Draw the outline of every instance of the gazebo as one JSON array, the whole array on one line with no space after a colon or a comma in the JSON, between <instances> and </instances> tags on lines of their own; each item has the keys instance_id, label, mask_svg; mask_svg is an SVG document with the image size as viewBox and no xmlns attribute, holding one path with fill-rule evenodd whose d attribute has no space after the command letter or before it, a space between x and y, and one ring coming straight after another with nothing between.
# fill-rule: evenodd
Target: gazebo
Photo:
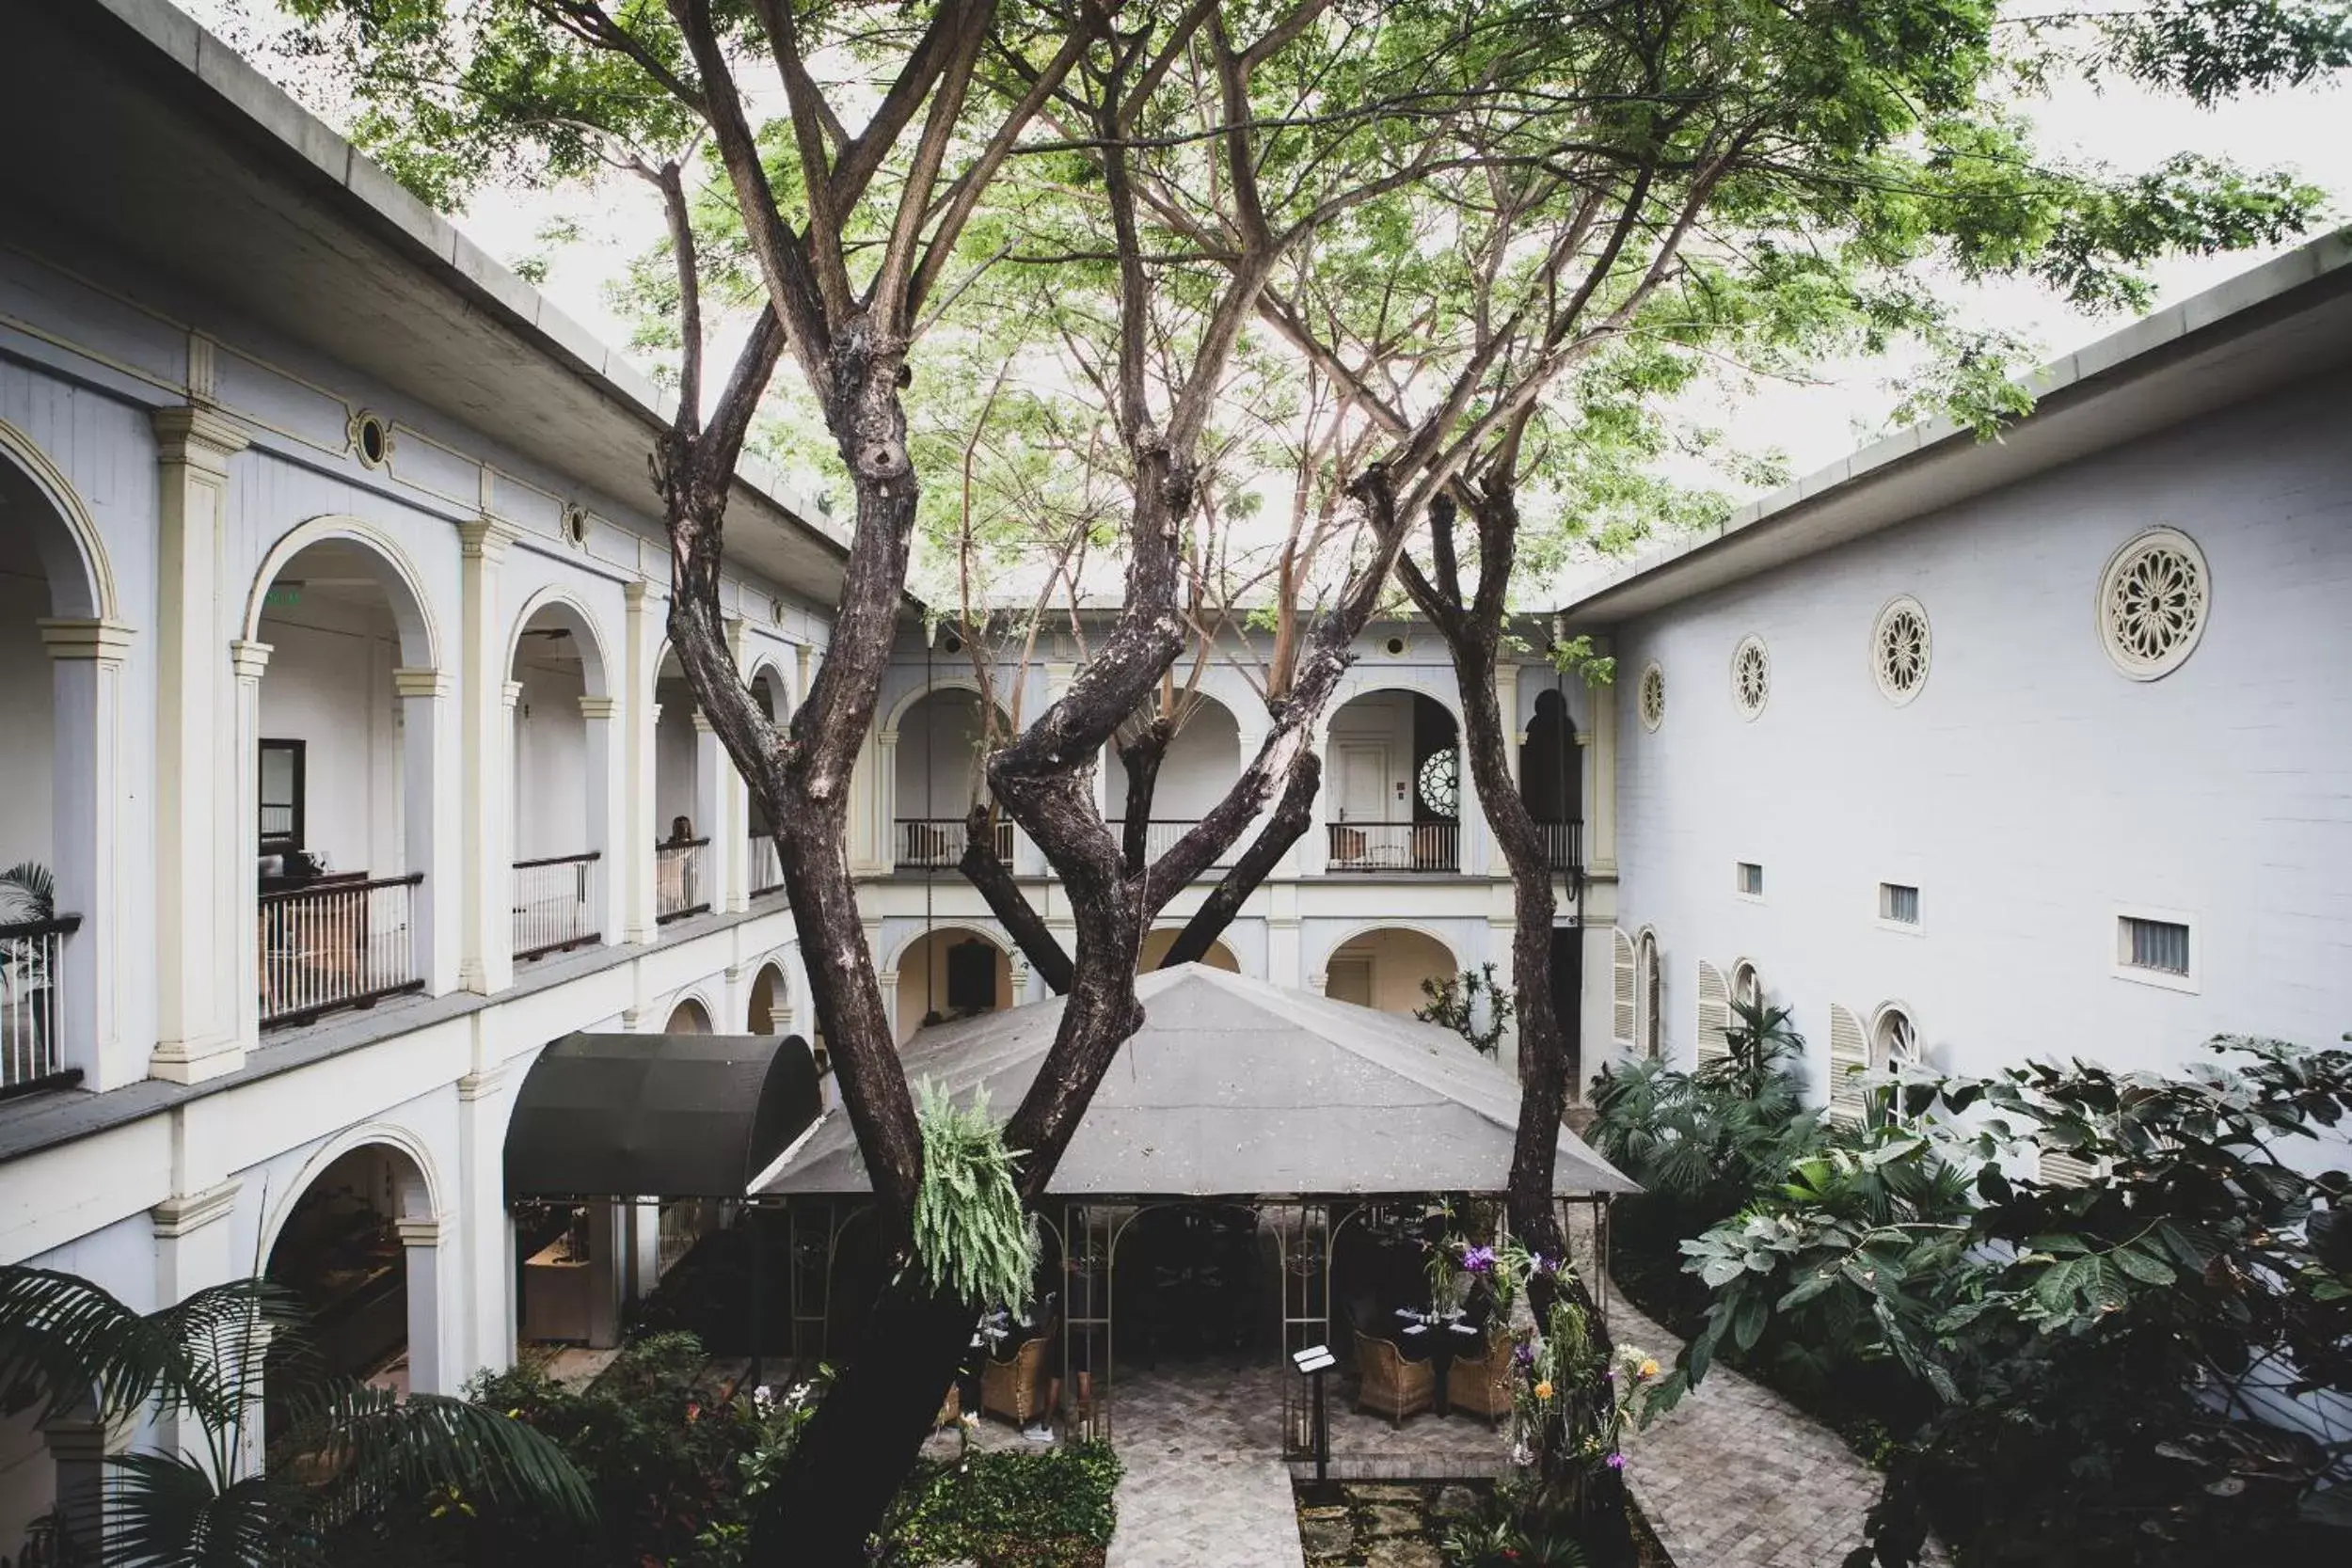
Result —
<instances>
[{"instance_id":1,"label":"gazebo","mask_svg":"<svg viewBox=\"0 0 2352 1568\"><path fill-rule=\"evenodd\" d=\"M1281 1280L1280 1346L1283 1355L1330 1339L1332 1248L1350 1226L1401 1205L1502 1196L1512 1159L1520 1098L1513 1074L1446 1027L1279 987L1199 964L1151 973L1137 983L1147 1021L1116 1055L1039 1206L1058 1244L1067 1284L1060 1310L1063 1387L1084 1389L1077 1430L1107 1436L1116 1329L1112 1291L1120 1240L1140 1216L1176 1205L1210 1205L1271 1220ZM754 1200L785 1206L790 1215L795 1354L822 1354L839 1240L872 1190L847 1118L830 1112L755 1185ZM961 1102L984 1089L993 1111L1009 1115L1033 1081L1061 1022L1058 999L924 1029L904 1052L909 1080L931 1080ZM1605 1248L1607 1198L1637 1188L1564 1128L1558 1141L1555 1197L1594 1205L1597 1249ZM1303 1398L1295 1377L1282 1379L1286 1436L1295 1449L1307 1438Z\"/></svg>"}]
</instances>

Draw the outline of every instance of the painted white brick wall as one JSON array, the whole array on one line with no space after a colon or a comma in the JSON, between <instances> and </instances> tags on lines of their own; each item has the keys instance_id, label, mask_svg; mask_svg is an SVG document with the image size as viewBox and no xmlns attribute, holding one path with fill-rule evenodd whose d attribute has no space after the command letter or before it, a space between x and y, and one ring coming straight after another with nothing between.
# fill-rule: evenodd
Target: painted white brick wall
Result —
<instances>
[{"instance_id":1,"label":"painted white brick wall","mask_svg":"<svg viewBox=\"0 0 2352 1568\"><path fill-rule=\"evenodd\" d=\"M2223 1030L2329 1045L2352 1026L2352 375L2338 375L2167 432L1677 606L1624 627L1619 640L1622 928L1655 927L1663 950L1665 1042L1674 1060L1692 1059L1696 963L1752 959L1809 1041L1816 1096L1824 1079L1830 1004L1868 1014L1890 998L1909 1003L1934 1066L1978 1073L2024 1058L2079 1055L2117 1066L2177 1066ZM2187 664L2153 684L2126 680L2107 659L2093 619L2097 586L2112 551L2143 528L2178 527L2200 544L2212 568L2211 623ZM2193 994L2120 979L2112 971L2117 905L2155 906L2194 914L2201 985ZM1899 709L1879 694L1867 657L1876 613L1900 593L1919 598L1932 625L1932 667L1922 694ZM1770 705L1754 722L1741 720L1729 689L1732 650L1751 631L1770 644ZM1876 919L1882 880L1920 887L1918 934L1885 929ZM1667 678L1667 715L1655 736L1641 728L1630 691L1653 657ZM1734 865L1746 859L1766 867L1762 902L1734 895Z\"/></svg>"}]
</instances>

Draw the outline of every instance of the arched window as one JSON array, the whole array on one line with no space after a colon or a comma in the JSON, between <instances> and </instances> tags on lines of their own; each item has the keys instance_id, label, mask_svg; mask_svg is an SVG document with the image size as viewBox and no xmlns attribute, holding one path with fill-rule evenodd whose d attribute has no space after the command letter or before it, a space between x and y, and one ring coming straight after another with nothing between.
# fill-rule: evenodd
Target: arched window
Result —
<instances>
[{"instance_id":1,"label":"arched window","mask_svg":"<svg viewBox=\"0 0 2352 1568\"><path fill-rule=\"evenodd\" d=\"M1638 1034L1642 1054L1650 1059L1659 1059L1662 1053L1662 973L1659 946L1654 931L1644 929L1639 940L1636 965L1636 979L1639 1000Z\"/></svg>"}]
</instances>

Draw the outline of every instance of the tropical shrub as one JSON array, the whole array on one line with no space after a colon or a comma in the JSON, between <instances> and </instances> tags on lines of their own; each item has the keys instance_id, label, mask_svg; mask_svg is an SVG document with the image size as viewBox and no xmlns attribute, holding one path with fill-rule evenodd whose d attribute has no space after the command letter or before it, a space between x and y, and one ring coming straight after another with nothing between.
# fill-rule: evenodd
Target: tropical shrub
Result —
<instances>
[{"instance_id":1,"label":"tropical shrub","mask_svg":"<svg viewBox=\"0 0 2352 1568\"><path fill-rule=\"evenodd\" d=\"M1909 1392L1883 1494L1849 1568L1915 1563L1931 1531L1979 1565L2176 1568L2217 1562L2343 1560L2352 1537L2334 1525L2325 1484L2344 1478L2344 1411L2352 1408L2352 1227L2343 1217L2352 1184L2342 1171L2311 1169L2342 1150L2332 1132L2352 1108L2352 1053L2225 1037L2212 1043L2223 1058L2175 1076L2036 1064L1988 1081L1951 1079L1899 1087L1900 1115L1855 1148L1811 1158L1744 1212L1688 1244L1690 1267L1714 1292L1707 1322L1661 1398L1704 1376L1713 1350L1830 1333L1830 1355L1892 1370ZM1973 1201L1941 1212L1960 1169L1973 1169Z\"/></svg>"},{"instance_id":2,"label":"tropical shrub","mask_svg":"<svg viewBox=\"0 0 2352 1568\"><path fill-rule=\"evenodd\" d=\"M981 1568L1094 1568L1102 1562L1115 1526L1114 1497L1122 1467L1107 1443L1085 1442L1041 1451L995 1451L972 1454L962 1461L924 1466L907 1482L887 1526L884 1561L906 1568L968 1561Z\"/></svg>"},{"instance_id":3,"label":"tropical shrub","mask_svg":"<svg viewBox=\"0 0 2352 1568\"><path fill-rule=\"evenodd\" d=\"M1493 1058L1518 1009L1510 986L1498 980L1497 966L1489 961L1476 970L1422 981L1421 988L1428 1002L1415 1010L1415 1018L1452 1029L1482 1053Z\"/></svg>"}]
</instances>

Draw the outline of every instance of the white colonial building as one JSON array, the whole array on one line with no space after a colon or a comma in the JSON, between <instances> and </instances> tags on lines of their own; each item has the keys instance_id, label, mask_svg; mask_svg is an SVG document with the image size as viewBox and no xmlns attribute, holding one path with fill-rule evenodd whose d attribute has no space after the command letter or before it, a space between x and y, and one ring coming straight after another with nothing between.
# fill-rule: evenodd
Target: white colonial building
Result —
<instances>
[{"instance_id":1,"label":"white colonial building","mask_svg":"<svg viewBox=\"0 0 2352 1568\"><path fill-rule=\"evenodd\" d=\"M1820 1097L1854 1064L1984 1073L2027 1057L2171 1069L2225 1031L2328 1046L2352 1028L2352 233L2320 240L2056 362L2037 378L2038 410L1990 443L1941 425L1903 433L1616 574L1564 608L1566 626L1604 637L1617 659L1614 871L1611 964L1586 990L1586 1039L1684 1062L1720 1046L1728 998L1745 990L1794 1010Z\"/></svg>"}]
</instances>

